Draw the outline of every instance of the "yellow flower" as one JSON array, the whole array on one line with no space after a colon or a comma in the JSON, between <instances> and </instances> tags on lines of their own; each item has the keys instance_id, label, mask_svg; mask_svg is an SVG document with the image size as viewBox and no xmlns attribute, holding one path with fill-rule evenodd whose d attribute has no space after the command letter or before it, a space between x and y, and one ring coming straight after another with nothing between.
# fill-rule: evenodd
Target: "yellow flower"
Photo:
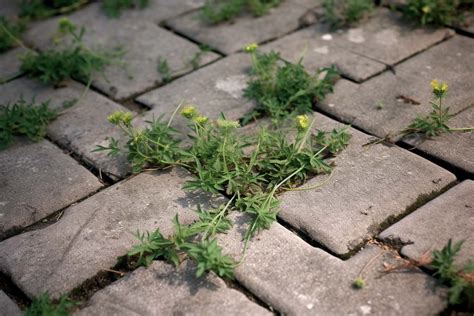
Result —
<instances>
[{"instance_id":1,"label":"yellow flower","mask_svg":"<svg viewBox=\"0 0 474 316\"><path fill-rule=\"evenodd\" d=\"M431 81L431 85L433 92L433 94L437 97L442 97L447 93L448 89L448 84L445 82L439 82L439 81L435 79Z\"/></svg>"},{"instance_id":2,"label":"yellow flower","mask_svg":"<svg viewBox=\"0 0 474 316\"><path fill-rule=\"evenodd\" d=\"M428 14L431 12L431 7L430 7L427 5L426 5L421 8L423 9L421 9L423 13Z\"/></svg>"},{"instance_id":3,"label":"yellow flower","mask_svg":"<svg viewBox=\"0 0 474 316\"><path fill-rule=\"evenodd\" d=\"M198 112L195 106L191 105L186 105L180 112L180 114L184 117L188 119L192 119L197 116L198 116Z\"/></svg>"},{"instance_id":4,"label":"yellow flower","mask_svg":"<svg viewBox=\"0 0 474 316\"><path fill-rule=\"evenodd\" d=\"M195 118L195 121L200 124L204 124L208 121L208 117L203 116L199 116Z\"/></svg>"},{"instance_id":5,"label":"yellow flower","mask_svg":"<svg viewBox=\"0 0 474 316\"><path fill-rule=\"evenodd\" d=\"M309 126L309 119L307 115L300 115L296 117L297 125L298 129L302 130L306 130Z\"/></svg>"},{"instance_id":6,"label":"yellow flower","mask_svg":"<svg viewBox=\"0 0 474 316\"><path fill-rule=\"evenodd\" d=\"M252 44L247 45L244 50L247 53L252 53L257 50L258 46L258 44L254 43L250 43Z\"/></svg>"},{"instance_id":7,"label":"yellow flower","mask_svg":"<svg viewBox=\"0 0 474 316\"><path fill-rule=\"evenodd\" d=\"M432 89L435 90L438 88L439 84L439 83L437 79L433 79L430 84L431 84Z\"/></svg>"},{"instance_id":8,"label":"yellow flower","mask_svg":"<svg viewBox=\"0 0 474 316\"><path fill-rule=\"evenodd\" d=\"M131 122L133 118L132 113L128 112L118 111L110 115L107 118L109 122L115 125L117 125L121 123L128 126Z\"/></svg>"},{"instance_id":9,"label":"yellow flower","mask_svg":"<svg viewBox=\"0 0 474 316\"><path fill-rule=\"evenodd\" d=\"M238 121L235 121L223 119L219 119L217 120L217 124L220 128L227 129L235 129L240 127L240 125Z\"/></svg>"}]
</instances>

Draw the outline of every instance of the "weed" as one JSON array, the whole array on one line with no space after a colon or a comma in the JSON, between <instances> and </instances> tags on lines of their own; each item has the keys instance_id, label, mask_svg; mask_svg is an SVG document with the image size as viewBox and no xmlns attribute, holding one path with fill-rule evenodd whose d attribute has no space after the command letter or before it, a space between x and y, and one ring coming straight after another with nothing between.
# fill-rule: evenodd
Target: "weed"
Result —
<instances>
[{"instance_id":1,"label":"weed","mask_svg":"<svg viewBox=\"0 0 474 316\"><path fill-rule=\"evenodd\" d=\"M353 25L371 14L374 8L374 4L373 0L324 0L323 5L325 12L325 16L326 20L330 23L333 28L338 28L345 27Z\"/></svg>"},{"instance_id":2,"label":"weed","mask_svg":"<svg viewBox=\"0 0 474 316\"><path fill-rule=\"evenodd\" d=\"M404 8L404 12L405 16L418 20L422 24L452 25L456 24L462 20L462 7L470 8L473 5L471 0L408 0L408 1Z\"/></svg>"},{"instance_id":3,"label":"weed","mask_svg":"<svg viewBox=\"0 0 474 316\"><path fill-rule=\"evenodd\" d=\"M25 25L22 21L17 21L13 22L2 16L0 16L0 54L18 45L15 39L19 37L21 33L25 31Z\"/></svg>"},{"instance_id":4,"label":"weed","mask_svg":"<svg viewBox=\"0 0 474 316\"><path fill-rule=\"evenodd\" d=\"M0 149L3 149L13 142L13 135L24 135L34 141L40 140L46 133L46 129L49 122L57 117L57 112L53 110L49 109L49 102L44 102L38 105L33 101L29 103L22 99L21 99L14 104L0 105Z\"/></svg>"},{"instance_id":5,"label":"weed","mask_svg":"<svg viewBox=\"0 0 474 316\"><path fill-rule=\"evenodd\" d=\"M210 47L207 45L204 44L199 46L200 50L196 53L194 55L189 62L193 69L194 70L195 70L199 67L202 57L207 53L211 51L211 47Z\"/></svg>"},{"instance_id":6,"label":"weed","mask_svg":"<svg viewBox=\"0 0 474 316\"><path fill-rule=\"evenodd\" d=\"M20 4L20 17L26 17L35 19L40 18L45 18L53 15L66 13L76 9L85 4L89 2L89 0L22 0Z\"/></svg>"},{"instance_id":7,"label":"weed","mask_svg":"<svg viewBox=\"0 0 474 316\"><path fill-rule=\"evenodd\" d=\"M430 102L432 107L432 111L428 116L415 118L411 124L401 133L405 135L413 133L417 133L425 135L428 137L438 136L445 133L449 133L453 131L469 131L474 130L474 127L460 128L450 128L447 124L450 119L453 115L449 113L449 107L443 107L442 101L446 96L448 91L448 87L447 83L441 83L434 79L431 83L433 95L437 100L437 102Z\"/></svg>"},{"instance_id":8,"label":"weed","mask_svg":"<svg viewBox=\"0 0 474 316\"><path fill-rule=\"evenodd\" d=\"M255 16L261 16L266 14L270 9L279 5L283 0L207 0L201 12L201 18L206 22L212 24L217 24L222 22L231 20L241 14L246 10Z\"/></svg>"},{"instance_id":9,"label":"weed","mask_svg":"<svg viewBox=\"0 0 474 316\"><path fill-rule=\"evenodd\" d=\"M257 101L257 107L243 118L244 124L264 114L270 115L273 119L280 119L286 117L291 114L304 114L312 111L313 102L323 100L326 94L333 91L333 83L338 74L334 68L326 68L320 69L314 76L307 73L302 64L302 60L295 64L289 62L281 58L279 54L274 52L266 53L259 53L255 43L246 47L246 52L250 54L252 61L251 78L244 92L245 97Z\"/></svg>"},{"instance_id":10,"label":"weed","mask_svg":"<svg viewBox=\"0 0 474 316\"><path fill-rule=\"evenodd\" d=\"M31 305L24 313L25 316L65 316L69 315L68 309L69 310L79 303L71 300L64 296L60 298L56 304L52 301L47 293L44 293L33 300Z\"/></svg>"},{"instance_id":11,"label":"weed","mask_svg":"<svg viewBox=\"0 0 474 316\"><path fill-rule=\"evenodd\" d=\"M104 0L102 3L102 8L108 17L117 18L121 15L123 10L132 8L137 7L141 8L145 8L149 5L150 1L148 0Z\"/></svg>"},{"instance_id":12,"label":"weed","mask_svg":"<svg viewBox=\"0 0 474 316\"><path fill-rule=\"evenodd\" d=\"M171 70L167 60L163 58L160 57L158 60L158 64L157 69L158 72L162 77L164 83L169 83L167 82L171 81L172 76L171 74Z\"/></svg>"},{"instance_id":13,"label":"weed","mask_svg":"<svg viewBox=\"0 0 474 316\"><path fill-rule=\"evenodd\" d=\"M117 62L117 61L123 54L121 50L99 51L94 51L86 47L83 42L83 38L85 31L84 27L79 28L67 19L65 18L59 21L58 33L54 40L57 42L66 37L72 41L65 44L63 48L57 47L38 53L30 51L21 57L21 70L27 72L30 76L38 78L43 83L59 85L63 80L73 77L86 82L90 82L94 73L103 71L105 67Z\"/></svg>"}]
</instances>

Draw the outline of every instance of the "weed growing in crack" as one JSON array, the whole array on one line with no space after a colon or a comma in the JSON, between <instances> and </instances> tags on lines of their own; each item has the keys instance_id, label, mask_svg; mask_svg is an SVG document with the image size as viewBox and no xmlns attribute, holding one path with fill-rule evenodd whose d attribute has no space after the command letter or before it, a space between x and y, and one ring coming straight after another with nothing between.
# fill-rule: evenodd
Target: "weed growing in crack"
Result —
<instances>
[{"instance_id":1,"label":"weed growing in crack","mask_svg":"<svg viewBox=\"0 0 474 316\"><path fill-rule=\"evenodd\" d=\"M83 42L83 38L85 31L84 27L79 28L68 19L64 18L59 21L58 32L54 39L57 44L66 38L71 41L65 44L61 47L55 47L39 53L28 51L25 55L21 57L21 70L38 79L44 83L58 85L66 79L76 78L90 84L93 74L98 72L102 72L107 66L118 63L119 58L123 55L123 51L118 49L114 50L105 50L101 51L88 49Z\"/></svg>"},{"instance_id":2,"label":"weed growing in crack","mask_svg":"<svg viewBox=\"0 0 474 316\"><path fill-rule=\"evenodd\" d=\"M57 111L49 109L49 102L44 102L38 105L33 101L29 103L22 99L21 99L14 104L0 105L0 150L5 148L13 142L13 135L24 135L31 140L36 141L40 140L46 133L46 129L49 122L57 117Z\"/></svg>"},{"instance_id":3,"label":"weed growing in crack","mask_svg":"<svg viewBox=\"0 0 474 316\"><path fill-rule=\"evenodd\" d=\"M244 124L264 114L268 115L275 119L280 119L292 114L304 114L312 111L313 103L324 99L327 93L333 92L333 85L338 73L333 67L320 69L316 74L311 75L307 72L302 64L302 59L296 64L291 63L281 58L279 54L275 52L265 53L259 53L256 43L246 46L245 51L251 56L252 62L251 78L244 92L245 97L257 101L257 107L243 118Z\"/></svg>"},{"instance_id":4,"label":"weed growing in crack","mask_svg":"<svg viewBox=\"0 0 474 316\"><path fill-rule=\"evenodd\" d=\"M469 10L473 8L473 4L471 0L452 0L448 1L440 0L409 0L404 7L404 15L410 18L418 20L423 25L427 24L448 25L459 24L462 20L463 16L462 13L463 9Z\"/></svg>"},{"instance_id":5,"label":"weed growing in crack","mask_svg":"<svg viewBox=\"0 0 474 316\"><path fill-rule=\"evenodd\" d=\"M200 67L199 66L201 62L202 57L209 52L211 52L211 47L207 45L204 44L199 46L199 50L196 54L195 52L194 56L190 59L189 63L193 69L194 70L195 70Z\"/></svg>"},{"instance_id":6,"label":"weed growing in crack","mask_svg":"<svg viewBox=\"0 0 474 316\"><path fill-rule=\"evenodd\" d=\"M57 302L52 301L48 295L49 294L45 293L33 299L31 306L24 312L25 316L69 316L69 310L78 304L78 303L71 300L64 296L60 298Z\"/></svg>"},{"instance_id":7,"label":"weed growing in crack","mask_svg":"<svg viewBox=\"0 0 474 316\"><path fill-rule=\"evenodd\" d=\"M22 0L20 4L20 11L19 15L22 17L32 18L33 19L50 17L50 16L58 14L63 14L74 10L89 2L89 0Z\"/></svg>"},{"instance_id":8,"label":"weed growing in crack","mask_svg":"<svg viewBox=\"0 0 474 316\"><path fill-rule=\"evenodd\" d=\"M333 28L347 27L355 24L361 20L368 17L374 9L374 0L324 0L323 5L325 12L325 16L326 20L330 23Z\"/></svg>"},{"instance_id":9,"label":"weed growing in crack","mask_svg":"<svg viewBox=\"0 0 474 316\"><path fill-rule=\"evenodd\" d=\"M460 128L451 128L447 125L449 120L454 116L449 113L449 107L443 106L443 101L446 96L448 91L448 87L447 83L441 83L434 79L431 84L433 94L437 101L437 102L431 101L432 111L428 116L422 117L418 117L401 133L406 135L409 134L416 133L424 135L428 137L438 136L445 133L449 133L455 131L470 131L474 130L474 127Z\"/></svg>"},{"instance_id":10,"label":"weed growing in crack","mask_svg":"<svg viewBox=\"0 0 474 316\"><path fill-rule=\"evenodd\" d=\"M249 12L255 16L262 16L268 13L269 10L279 5L283 0L207 0L201 12L201 17L203 21L212 24L217 24L222 22L231 20L245 12Z\"/></svg>"},{"instance_id":11,"label":"weed growing in crack","mask_svg":"<svg viewBox=\"0 0 474 316\"><path fill-rule=\"evenodd\" d=\"M108 17L117 18L121 15L124 10L137 7L143 9L147 7L151 2L148 0L102 0L102 8Z\"/></svg>"},{"instance_id":12,"label":"weed growing in crack","mask_svg":"<svg viewBox=\"0 0 474 316\"><path fill-rule=\"evenodd\" d=\"M161 76L164 83L167 83L171 81L172 76L170 67L167 60L163 58L160 57L158 60L157 70L158 72Z\"/></svg>"},{"instance_id":13,"label":"weed growing in crack","mask_svg":"<svg viewBox=\"0 0 474 316\"><path fill-rule=\"evenodd\" d=\"M18 45L15 39L20 37L20 35L25 31L26 25L21 21L11 21L4 17L0 15L0 54Z\"/></svg>"}]
</instances>

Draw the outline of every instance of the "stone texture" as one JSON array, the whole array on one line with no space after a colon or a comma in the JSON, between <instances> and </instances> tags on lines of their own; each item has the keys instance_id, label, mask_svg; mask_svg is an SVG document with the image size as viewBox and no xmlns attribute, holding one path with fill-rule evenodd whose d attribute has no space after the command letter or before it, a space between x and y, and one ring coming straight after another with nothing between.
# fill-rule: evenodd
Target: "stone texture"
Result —
<instances>
[{"instance_id":1,"label":"stone texture","mask_svg":"<svg viewBox=\"0 0 474 316\"><path fill-rule=\"evenodd\" d=\"M436 282L431 277L418 271L413 271L383 275L379 272L383 269L382 262L394 263L396 256L390 252L375 246L368 247L347 261L343 261L318 248L314 248L277 223L274 223L269 230L262 231L249 244L245 258L236 270L236 277L240 283L261 299L282 314L296 315L435 315L443 310L447 303L443 289L435 288ZM227 234L221 236L221 244L227 253L240 260L243 247L242 237L248 225L248 220L244 215L238 214L235 220L234 228ZM366 287L361 290L352 289L352 281L360 274L366 281Z\"/></svg>"},{"instance_id":2,"label":"stone texture","mask_svg":"<svg viewBox=\"0 0 474 316\"><path fill-rule=\"evenodd\" d=\"M468 132L453 132L448 134L444 134L430 139L424 139L416 135L412 135L402 138L404 142L414 146L424 152L439 159L443 160L471 174L474 174L474 131ZM473 127L474 123L474 106L472 106L458 114L449 121L449 126L454 128Z\"/></svg>"},{"instance_id":3,"label":"stone texture","mask_svg":"<svg viewBox=\"0 0 474 316\"><path fill-rule=\"evenodd\" d=\"M237 54L226 58L181 78L165 86L149 92L137 98L137 101L153 109L145 114L145 118L150 119L165 114L168 118L180 103L189 104L187 103L196 104L201 113L212 118L217 118L221 112L225 113L226 117L230 119L238 119L248 112L255 106L255 102L243 99L243 90L247 85L248 75L250 68L250 56L242 54ZM183 130L187 124L185 120L177 115L173 124L177 129Z\"/></svg>"},{"instance_id":4,"label":"stone texture","mask_svg":"<svg viewBox=\"0 0 474 316\"><path fill-rule=\"evenodd\" d=\"M177 268L169 264L156 260L148 269L140 268L128 276L95 294L91 299L90 306L80 311L76 315L272 315L267 310L252 302L241 293L233 289L228 288L225 283L213 274L199 279L195 275L195 268L189 260Z\"/></svg>"},{"instance_id":5,"label":"stone texture","mask_svg":"<svg viewBox=\"0 0 474 316\"><path fill-rule=\"evenodd\" d=\"M466 180L420 208L399 222L390 227L379 235L383 240L406 244L401 249L403 255L413 259L419 259L424 253L430 253L434 250L441 250L447 243L450 238L455 242L465 240L460 253L456 258L456 263L461 266L473 260L474 256L474 236L471 231L474 226L474 181L470 180Z\"/></svg>"},{"instance_id":6,"label":"stone texture","mask_svg":"<svg viewBox=\"0 0 474 316\"><path fill-rule=\"evenodd\" d=\"M96 177L48 141L44 140L38 143L33 143L22 141L0 152L0 239L7 237L9 231L21 229L40 220L101 188L101 184Z\"/></svg>"},{"instance_id":7,"label":"stone texture","mask_svg":"<svg viewBox=\"0 0 474 316\"><path fill-rule=\"evenodd\" d=\"M198 46L168 31L145 19L136 19L132 14L129 18L125 16L119 19L111 19L106 17L101 10L99 4L93 4L68 16L72 22L86 27L86 33L83 39L87 46L92 48L96 47L112 49L121 46L126 52L122 60L125 65L113 65L107 68L103 74L96 75L93 81L93 86L115 99L126 99L163 83L163 78L157 69L159 59L166 60L170 68L172 78L192 70L191 60L200 50ZM35 46L43 50L51 46L51 38L57 30L58 17L39 23L25 34L25 38ZM206 53L199 61L200 66L216 59L218 55L213 53Z\"/></svg>"},{"instance_id":8,"label":"stone texture","mask_svg":"<svg viewBox=\"0 0 474 316\"><path fill-rule=\"evenodd\" d=\"M320 1L308 0L285 0L278 7L274 8L267 14L257 18L249 14L238 17L233 21L214 25L210 25L200 19L200 11L193 12L189 14L166 21L166 24L173 29L199 42L207 44L225 54L230 54L240 50L246 45L253 42L260 43L282 36L296 30L299 26L299 18L301 17L311 9L317 6Z\"/></svg>"},{"instance_id":9,"label":"stone texture","mask_svg":"<svg viewBox=\"0 0 474 316\"><path fill-rule=\"evenodd\" d=\"M17 2L16 1L6 0L0 0L0 15L12 18L12 17L16 17L19 13L19 7Z\"/></svg>"},{"instance_id":10,"label":"stone texture","mask_svg":"<svg viewBox=\"0 0 474 316\"><path fill-rule=\"evenodd\" d=\"M21 97L28 101L35 97L36 103L50 100L50 107L61 110L61 115L48 126L48 136L63 146L71 150L84 161L113 179L124 178L131 170L124 154L117 157L109 157L103 152L91 152L99 145L108 145L107 137L121 138L122 134L118 129L107 121L107 116L116 111L127 111L124 107L91 90L87 92L81 101L69 108L63 109L64 102L80 98L84 91L85 87L79 84L71 82L65 88L54 89L27 78L21 78L0 86L0 104L13 103Z\"/></svg>"},{"instance_id":11,"label":"stone texture","mask_svg":"<svg viewBox=\"0 0 474 316\"><path fill-rule=\"evenodd\" d=\"M20 69L20 63L19 58L24 52L24 48L15 48L4 53L0 55L0 84L10 80L20 75L21 74Z\"/></svg>"},{"instance_id":12,"label":"stone texture","mask_svg":"<svg viewBox=\"0 0 474 316\"><path fill-rule=\"evenodd\" d=\"M448 82L449 86L449 93L444 103L450 106L451 112L456 113L468 107L473 104L474 83L471 79L474 69L474 65L471 61L474 57L474 40L466 37L458 36L434 47L402 63L395 68L396 74L386 72L359 85L345 80L340 80L335 87L335 93L327 97L318 107L341 120L352 124L379 137L391 136L395 141L401 137L400 132L410 124L417 115L426 115L432 110L429 101L433 99L430 83L433 78ZM400 96L406 97L416 101L419 105L403 101Z\"/></svg>"},{"instance_id":13,"label":"stone texture","mask_svg":"<svg viewBox=\"0 0 474 316\"><path fill-rule=\"evenodd\" d=\"M341 74L358 82L363 81L385 70L386 66L381 63L352 52L344 47L345 38L335 33L331 33L328 26L323 24L318 24L293 33L261 47L262 51L275 51L280 53L283 58L293 62L298 62L303 56L303 64L309 73L317 71L320 68L335 65Z\"/></svg>"},{"instance_id":14,"label":"stone texture","mask_svg":"<svg viewBox=\"0 0 474 316\"><path fill-rule=\"evenodd\" d=\"M0 315L3 316L20 316L23 314L22 313L18 306L2 291L0 291Z\"/></svg>"},{"instance_id":15,"label":"stone texture","mask_svg":"<svg viewBox=\"0 0 474 316\"><path fill-rule=\"evenodd\" d=\"M11 277L12 281L31 298L46 291L52 296L56 297L73 289L102 270L114 266L118 257L126 254L137 241L133 234L139 231L155 230L158 226L165 236L173 231L172 220L179 213L180 222L187 225L197 218L193 210L197 208L197 203L207 208L210 202L208 196L184 192L181 188L189 174L181 169L174 169L170 171L157 173L144 173L110 187L82 202L65 210L60 221L43 229L29 232L8 239L0 243L0 271Z\"/></svg>"},{"instance_id":16,"label":"stone texture","mask_svg":"<svg viewBox=\"0 0 474 316\"><path fill-rule=\"evenodd\" d=\"M300 191L289 191L282 194L279 216L293 227L303 232L338 255L347 255L363 242L381 231L387 221L404 215L414 205L437 193L455 180L455 176L447 171L422 158L396 146L387 146L383 144L363 145L369 143L373 138L354 129L349 129L352 136L349 146L334 159L335 166L332 178L320 188ZM315 128L325 130L331 130L342 125L320 114L316 114ZM310 180L302 187L310 187L322 182L329 176L321 175Z\"/></svg>"}]
</instances>

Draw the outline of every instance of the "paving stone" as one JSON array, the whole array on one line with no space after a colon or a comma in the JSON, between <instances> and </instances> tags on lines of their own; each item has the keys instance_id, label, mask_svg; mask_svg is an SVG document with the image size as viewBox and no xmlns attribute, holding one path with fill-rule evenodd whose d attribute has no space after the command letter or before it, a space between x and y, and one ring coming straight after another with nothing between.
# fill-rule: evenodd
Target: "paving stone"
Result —
<instances>
[{"instance_id":1,"label":"paving stone","mask_svg":"<svg viewBox=\"0 0 474 316\"><path fill-rule=\"evenodd\" d=\"M430 155L447 162L471 174L474 174L474 132L456 132L445 134L429 139L421 138L415 135L403 138L403 141ZM449 121L449 126L454 127L473 127L474 123L474 106L472 106L458 114Z\"/></svg>"},{"instance_id":2,"label":"paving stone","mask_svg":"<svg viewBox=\"0 0 474 316\"><path fill-rule=\"evenodd\" d=\"M392 253L375 246L369 246L347 261L343 261L318 248L314 248L277 223L274 223L269 230L262 231L249 244L245 258L236 270L236 277L240 283L266 303L282 314L296 315L434 315L443 310L447 303L444 290L435 288L436 282L429 276L420 272L398 273L381 275L382 262L393 263L396 259ZM227 234L221 236L221 244L227 253L240 260L243 245L242 239L248 224L248 218L240 213L235 219L234 228ZM363 268L362 276L366 281L366 287L361 290L352 289L352 283Z\"/></svg>"},{"instance_id":3,"label":"paving stone","mask_svg":"<svg viewBox=\"0 0 474 316\"><path fill-rule=\"evenodd\" d=\"M0 291L0 315L7 316L20 316L23 314L22 313L18 306L2 291Z\"/></svg>"},{"instance_id":4,"label":"paving stone","mask_svg":"<svg viewBox=\"0 0 474 316\"><path fill-rule=\"evenodd\" d=\"M30 297L36 296L46 291L54 298L73 289L102 270L112 267L117 263L117 257L126 254L137 241L134 235L138 229L142 232L159 228L165 236L173 231L172 220L178 213L181 224L189 224L197 218L195 211L198 204L204 207L209 207L210 199L208 195L199 195L185 192L180 188L189 177L188 173L180 169L174 169L170 171L157 173L144 173L110 187L82 202L65 210L60 221L43 229L29 232L8 239L0 243L0 271L11 277L12 281Z\"/></svg>"},{"instance_id":5,"label":"paving stone","mask_svg":"<svg viewBox=\"0 0 474 316\"><path fill-rule=\"evenodd\" d=\"M7 81L12 79L17 76L21 74L20 67L19 56L24 53L24 49L20 48L15 48L4 53L0 55L0 84Z\"/></svg>"},{"instance_id":6,"label":"paving stone","mask_svg":"<svg viewBox=\"0 0 474 316\"><path fill-rule=\"evenodd\" d=\"M402 136L398 133L405 128L419 115L426 115L432 110L429 103L432 99L432 93L430 83L433 78L448 82L449 86L449 94L444 103L450 106L451 112L456 113L468 107L473 104L474 83L471 79L474 69L474 65L471 61L474 57L474 40L467 37L457 36L402 63L395 68L396 74L386 72L359 85L346 80L339 80L335 87L335 93L327 97L318 107L341 120L352 124L379 137L384 137L389 134L395 141ZM400 96L414 100L418 105L404 101Z\"/></svg>"},{"instance_id":7,"label":"paving stone","mask_svg":"<svg viewBox=\"0 0 474 316\"><path fill-rule=\"evenodd\" d=\"M13 103L21 97L28 101L35 97L36 103L50 100L50 107L62 110L62 114L48 126L48 136L63 146L71 150L83 160L96 168L102 173L114 179L124 178L131 170L124 154L117 157L108 157L106 153L92 152L98 145L108 145L107 137L121 138L122 134L118 129L107 121L107 116L116 111L127 111L124 107L91 90L88 91L82 100L70 108L63 110L64 102L80 98L84 91L85 87L76 83L70 82L67 87L56 89L51 88L31 79L21 78L0 86L0 104Z\"/></svg>"},{"instance_id":8,"label":"paving stone","mask_svg":"<svg viewBox=\"0 0 474 316\"><path fill-rule=\"evenodd\" d=\"M445 28L437 28L421 27L415 22L410 22L402 18L402 13L384 8L378 8L371 19L357 27L338 34L334 37L338 45L357 54L371 58L389 65L393 65L444 40L452 36L454 32Z\"/></svg>"},{"instance_id":9,"label":"paving stone","mask_svg":"<svg viewBox=\"0 0 474 316\"><path fill-rule=\"evenodd\" d=\"M107 68L102 75L97 75L93 81L93 86L115 99L124 99L145 91L163 83L163 76L156 70L160 59L166 60L170 69L170 76L175 77L192 70L191 60L200 50L198 46L168 31L145 19L135 19L132 14L129 18L125 16L119 19L111 19L106 17L101 10L99 4L93 4L68 16L72 22L87 28L84 37L84 43L90 47L96 47L113 49L121 46L126 52L123 58L124 67L113 65ZM26 39L41 49L45 49L51 46L51 38L57 30L58 17L39 23L25 34ZM198 63L202 65L218 58L217 54L209 52L204 54Z\"/></svg>"},{"instance_id":10,"label":"paving stone","mask_svg":"<svg viewBox=\"0 0 474 316\"><path fill-rule=\"evenodd\" d=\"M281 56L286 59L293 62L298 62L303 56L303 64L309 72L316 72L319 68L334 65L338 68L340 73L358 82L363 81L385 70L385 65L372 59L367 58L354 53L337 43L345 41L344 37L336 35L338 33L330 33L329 26L322 24L318 24L293 33L261 47L262 51L272 51L280 52Z\"/></svg>"},{"instance_id":11,"label":"paving stone","mask_svg":"<svg viewBox=\"0 0 474 316\"><path fill-rule=\"evenodd\" d=\"M455 180L455 176L449 172L418 156L396 146L388 146L381 144L362 146L372 141L372 137L351 128L352 138L348 147L335 158L335 165L333 177L320 188L300 191L289 191L281 194L280 218L337 254L343 256L355 250L364 241L379 233L384 227L386 222L404 215L413 205L421 202L440 191ZM328 131L343 125L320 114L316 114L315 128ZM328 175L321 175L310 180L302 187L311 187L327 179Z\"/></svg>"},{"instance_id":12,"label":"paving stone","mask_svg":"<svg viewBox=\"0 0 474 316\"><path fill-rule=\"evenodd\" d=\"M0 15L8 17L16 17L19 13L19 7L17 2L16 1L8 0L0 0Z\"/></svg>"},{"instance_id":13,"label":"paving stone","mask_svg":"<svg viewBox=\"0 0 474 316\"><path fill-rule=\"evenodd\" d=\"M11 234L13 230L21 229L38 221L45 217L98 190L102 185L97 178L74 160L48 141L44 140L38 143L33 143L22 141L0 152L0 240Z\"/></svg>"},{"instance_id":14,"label":"paving stone","mask_svg":"<svg viewBox=\"0 0 474 316\"><path fill-rule=\"evenodd\" d=\"M196 104L201 113L212 118L217 118L221 112L225 113L226 117L230 119L236 119L240 118L247 113L255 106L254 102L243 98L243 90L247 85L250 63L250 56L243 54L237 54L225 58L215 63L174 81L167 85L149 92L137 98L137 101L146 105L153 109L145 114L145 118L150 119L154 116L156 118L165 113L168 118L180 103L189 104L187 103ZM183 130L187 123L183 118L176 116L173 125L178 129Z\"/></svg>"},{"instance_id":15,"label":"paving stone","mask_svg":"<svg viewBox=\"0 0 474 316\"><path fill-rule=\"evenodd\" d=\"M77 315L224 315L272 315L267 310L252 302L241 293L226 286L225 282L213 275L200 278L195 277L195 267L188 261L184 263L178 268L160 261L156 261L146 269L140 268L129 275L95 294L91 299L90 306L78 312Z\"/></svg>"},{"instance_id":16,"label":"paving stone","mask_svg":"<svg viewBox=\"0 0 474 316\"><path fill-rule=\"evenodd\" d=\"M166 21L166 24L173 29L201 43L207 44L225 54L230 54L240 50L246 45L253 42L260 43L285 35L295 30L300 26L299 19L301 17L311 9L317 6L320 1L308 0L284 0L278 7L271 9L269 13L263 16L257 18L250 14L238 17L233 21L215 25L210 25L200 19L200 11L193 12L177 18Z\"/></svg>"},{"instance_id":17,"label":"paving stone","mask_svg":"<svg viewBox=\"0 0 474 316\"><path fill-rule=\"evenodd\" d=\"M465 240L460 253L456 258L456 263L461 266L473 260L474 256L474 236L471 231L474 226L474 181L470 180L466 180L435 199L426 204L399 222L390 227L379 235L380 238L389 241L406 244L402 248L402 254L413 259L418 259L425 253L430 253L434 250L441 250L447 243L450 238L455 242Z\"/></svg>"}]
</instances>

